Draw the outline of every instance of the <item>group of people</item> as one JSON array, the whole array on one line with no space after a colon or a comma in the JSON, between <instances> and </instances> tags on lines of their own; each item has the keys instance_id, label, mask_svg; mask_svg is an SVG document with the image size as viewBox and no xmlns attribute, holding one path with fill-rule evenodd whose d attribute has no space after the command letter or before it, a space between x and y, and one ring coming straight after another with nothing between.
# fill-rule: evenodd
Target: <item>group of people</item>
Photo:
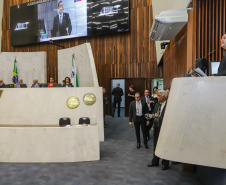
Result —
<instances>
[{"instance_id":1,"label":"group of people","mask_svg":"<svg viewBox=\"0 0 226 185\"><path fill-rule=\"evenodd\" d=\"M137 143L136 147L139 149L141 146L140 131L140 127L142 131L144 147L148 150L148 140L150 139L150 135L149 133L152 127L153 133L154 151L154 155L152 161L146 166L151 167L160 165L159 164L159 159L160 158L155 155L155 151L160 131L164 115L167 102L168 94L165 90L158 90L157 87L154 87L152 96L150 96L150 92L147 88L144 92L144 96L142 97L141 98L141 93L137 92L135 94L135 100L130 103L129 112L129 124L132 128L134 126L135 128ZM162 162L162 170L167 170L169 166L169 161L163 159Z\"/></svg>"},{"instance_id":2,"label":"group of people","mask_svg":"<svg viewBox=\"0 0 226 185\"><path fill-rule=\"evenodd\" d=\"M43 84L39 83L37 78L33 79L33 83L31 87L32 88L48 87L52 87L56 86L57 82L56 84L55 81L53 77L50 77L50 81L49 83L45 83ZM62 82L61 87L74 87L72 83L71 84L71 79L69 77L65 77L65 78ZM21 78L19 78L18 81L14 87L14 88L18 88L27 87L25 83L23 83L23 79ZM7 87L5 83L4 85L3 79L0 79L0 88L4 88Z\"/></svg>"},{"instance_id":3,"label":"group of people","mask_svg":"<svg viewBox=\"0 0 226 185\"><path fill-rule=\"evenodd\" d=\"M154 155L152 161L146 166L151 167L160 165L159 164L159 159L160 158L155 155L155 151L158 140L159 135L164 115L167 102L168 95L167 91L163 90L158 90L157 87L154 87L153 90L154 93L150 97L150 92L147 88L144 92L144 96L142 98L140 92L136 92L135 95L135 100L130 103L129 112L129 124L132 128L134 125L135 129L137 141L137 143L136 147L139 149L141 146L140 131L140 127L142 131L144 147L148 150L148 140L150 139L150 135L149 133L152 127L153 133L154 151ZM162 170L167 170L169 167L169 161L163 159L162 162Z\"/></svg>"},{"instance_id":4,"label":"group of people","mask_svg":"<svg viewBox=\"0 0 226 185\"><path fill-rule=\"evenodd\" d=\"M159 157L155 155L155 151L157 144L160 131L164 115L168 97L169 93L169 89L165 90L160 90L156 87L153 88L153 93L154 94L150 95L150 89L145 89L144 94L141 98L141 92L135 92L133 85L129 86L129 95L128 93L129 101L129 124L131 127L135 127L135 131L137 142L136 146L138 150L141 146L140 130L142 130L144 147L147 149L149 148L148 143L150 139L150 131L153 130L154 155L151 163L147 164L148 167L159 166ZM117 83L117 87L113 89L112 94L114 96L113 101L113 108L112 117L114 117L116 106L118 104L118 117L120 117L120 106L122 99L121 97L124 95L122 88L120 88L120 83ZM167 170L169 167L169 161L162 159L162 170Z\"/></svg>"}]
</instances>

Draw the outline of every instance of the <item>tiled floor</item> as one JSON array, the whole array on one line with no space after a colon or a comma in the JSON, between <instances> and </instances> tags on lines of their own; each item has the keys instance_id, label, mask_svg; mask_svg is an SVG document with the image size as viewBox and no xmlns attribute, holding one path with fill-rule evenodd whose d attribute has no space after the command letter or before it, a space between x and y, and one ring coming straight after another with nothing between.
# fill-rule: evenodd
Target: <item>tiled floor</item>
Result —
<instances>
[{"instance_id":1,"label":"tiled floor","mask_svg":"<svg viewBox=\"0 0 226 185\"><path fill-rule=\"evenodd\" d=\"M189 174L181 172L181 165L170 165L170 169L166 171L162 171L160 166L151 168L146 167L147 163L149 163L152 157L153 152L152 147L152 138L149 144L149 149L144 149L143 145L140 149L136 149L135 133L133 128L128 127L128 118L124 117L114 117L106 116L105 141L101 143L101 160L93 162L67 163L51 163L53 164L45 163L41 164L9 163L0 163L0 185L43 185L198 185L202 184L195 174Z\"/></svg>"}]
</instances>

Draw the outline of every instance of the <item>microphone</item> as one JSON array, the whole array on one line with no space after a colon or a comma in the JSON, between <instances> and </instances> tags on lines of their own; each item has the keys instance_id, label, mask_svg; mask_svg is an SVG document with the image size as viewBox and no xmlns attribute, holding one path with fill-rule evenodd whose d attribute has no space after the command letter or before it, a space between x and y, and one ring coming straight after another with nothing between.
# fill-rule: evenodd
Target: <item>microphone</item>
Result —
<instances>
[{"instance_id":1,"label":"microphone","mask_svg":"<svg viewBox=\"0 0 226 185\"><path fill-rule=\"evenodd\" d=\"M61 45L54 43L53 40L50 40L49 42L50 44L58 46L64 49L65 49L65 47Z\"/></svg>"},{"instance_id":2,"label":"microphone","mask_svg":"<svg viewBox=\"0 0 226 185\"><path fill-rule=\"evenodd\" d=\"M198 63L197 61L194 65L193 64L191 68L189 68L188 73L185 73L185 77L190 77L191 76L190 71L193 67L199 63L205 58L215 52L217 51L215 50L212 51L208 53L208 54L201 58L195 60L198 61Z\"/></svg>"}]
</instances>

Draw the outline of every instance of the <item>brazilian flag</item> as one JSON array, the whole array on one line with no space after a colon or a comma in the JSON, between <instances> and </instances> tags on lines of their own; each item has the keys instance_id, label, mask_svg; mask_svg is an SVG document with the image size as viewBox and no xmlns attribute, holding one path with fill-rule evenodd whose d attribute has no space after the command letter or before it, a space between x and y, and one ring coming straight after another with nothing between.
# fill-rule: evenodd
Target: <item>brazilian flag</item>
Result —
<instances>
[{"instance_id":1,"label":"brazilian flag","mask_svg":"<svg viewBox=\"0 0 226 185\"><path fill-rule=\"evenodd\" d=\"M15 58L14 63L13 75L12 80L12 84L14 84L14 87L18 82L18 78L17 65L16 64L17 62Z\"/></svg>"}]
</instances>

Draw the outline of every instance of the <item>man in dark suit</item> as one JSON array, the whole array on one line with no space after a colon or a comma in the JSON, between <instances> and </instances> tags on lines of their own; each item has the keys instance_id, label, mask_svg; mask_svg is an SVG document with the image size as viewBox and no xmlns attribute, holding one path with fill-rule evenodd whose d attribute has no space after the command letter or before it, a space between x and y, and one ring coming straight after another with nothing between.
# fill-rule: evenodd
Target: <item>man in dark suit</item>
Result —
<instances>
[{"instance_id":1,"label":"man in dark suit","mask_svg":"<svg viewBox=\"0 0 226 185\"><path fill-rule=\"evenodd\" d=\"M52 37L62 36L66 36L71 34L72 28L72 27L69 15L68 13L63 12L64 10L63 3L61 0L58 4L58 15L54 17L54 21L52 33Z\"/></svg>"},{"instance_id":2,"label":"man in dark suit","mask_svg":"<svg viewBox=\"0 0 226 185\"><path fill-rule=\"evenodd\" d=\"M32 88L40 88L42 86L40 85L42 84L38 83L38 79L35 78L33 81L33 83L31 87Z\"/></svg>"},{"instance_id":3,"label":"man in dark suit","mask_svg":"<svg viewBox=\"0 0 226 185\"><path fill-rule=\"evenodd\" d=\"M120 107L122 99L121 96L123 96L124 93L123 92L122 88L120 88L120 83L117 83L117 87L113 89L112 94L113 95L114 95L113 109L112 116L113 117L114 117L116 106L117 103L118 105L118 117L120 117Z\"/></svg>"},{"instance_id":4,"label":"man in dark suit","mask_svg":"<svg viewBox=\"0 0 226 185\"><path fill-rule=\"evenodd\" d=\"M221 42L221 46L225 51L225 53L220 63L218 70L218 74L214 75L217 76L226 76L226 32L222 37Z\"/></svg>"},{"instance_id":5,"label":"man in dark suit","mask_svg":"<svg viewBox=\"0 0 226 185\"><path fill-rule=\"evenodd\" d=\"M154 98L152 97L150 97L150 92L147 88L144 92L144 96L142 98L141 96L141 101L147 103L148 108L148 112L150 115L153 111L154 109L154 105L153 101L154 103ZM148 126L148 132L150 132L149 131L151 128L153 124L153 118L152 120L151 118L150 123ZM149 133L148 133L148 137L149 137Z\"/></svg>"},{"instance_id":6,"label":"man in dark suit","mask_svg":"<svg viewBox=\"0 0 226 185\"><path fill-rule=\"evenodd\" d=\"M146 103L141 101L140 98L140 94L138 91L135 95L135 100L130 103L129 112L129 123L132 128L134 123L136 134L137 142L137 146L136 146L139 150L140 146L140 142L141 144L140 137L140 126L143 134L143 140L145 148L148 149L147 140L147 125L149 125L149 120L148 122L145 118L145 114L148 113L148 108ZM132 122L133 120L133 124Z\"/></svg>"},{"instance_id":7,"label":"man in dark suit","mask_svg":"<svg viewBox=\"0 0 226 185\"><path fill-rule=\"evenodd\" d=\"M168 95L166 91L162 90L158 92L158 103L156 103L152 116L154 119L154 123L153 125L154 129L153 134L154 132L154 156L151 162L146 166L150 167L157 166L159 165L159 160L160 158L155 155L155 151L157 144L159 135L161 128L162 123L165 111L167 102L167 97ZM162 170L167 170L169 167L169 161L167 160L162 159Z\"/></svg>"},{"instance_id":8,"label":"man in dark suit","mask_svg":"<svg viewBox=\"0 0 226 185\"><path fill-rule=\"evenodd\" d=\"M4 88L5 86L5 84L4 84L2 79L0 79L0 88Z\"/></svg>"}]
</instances>

